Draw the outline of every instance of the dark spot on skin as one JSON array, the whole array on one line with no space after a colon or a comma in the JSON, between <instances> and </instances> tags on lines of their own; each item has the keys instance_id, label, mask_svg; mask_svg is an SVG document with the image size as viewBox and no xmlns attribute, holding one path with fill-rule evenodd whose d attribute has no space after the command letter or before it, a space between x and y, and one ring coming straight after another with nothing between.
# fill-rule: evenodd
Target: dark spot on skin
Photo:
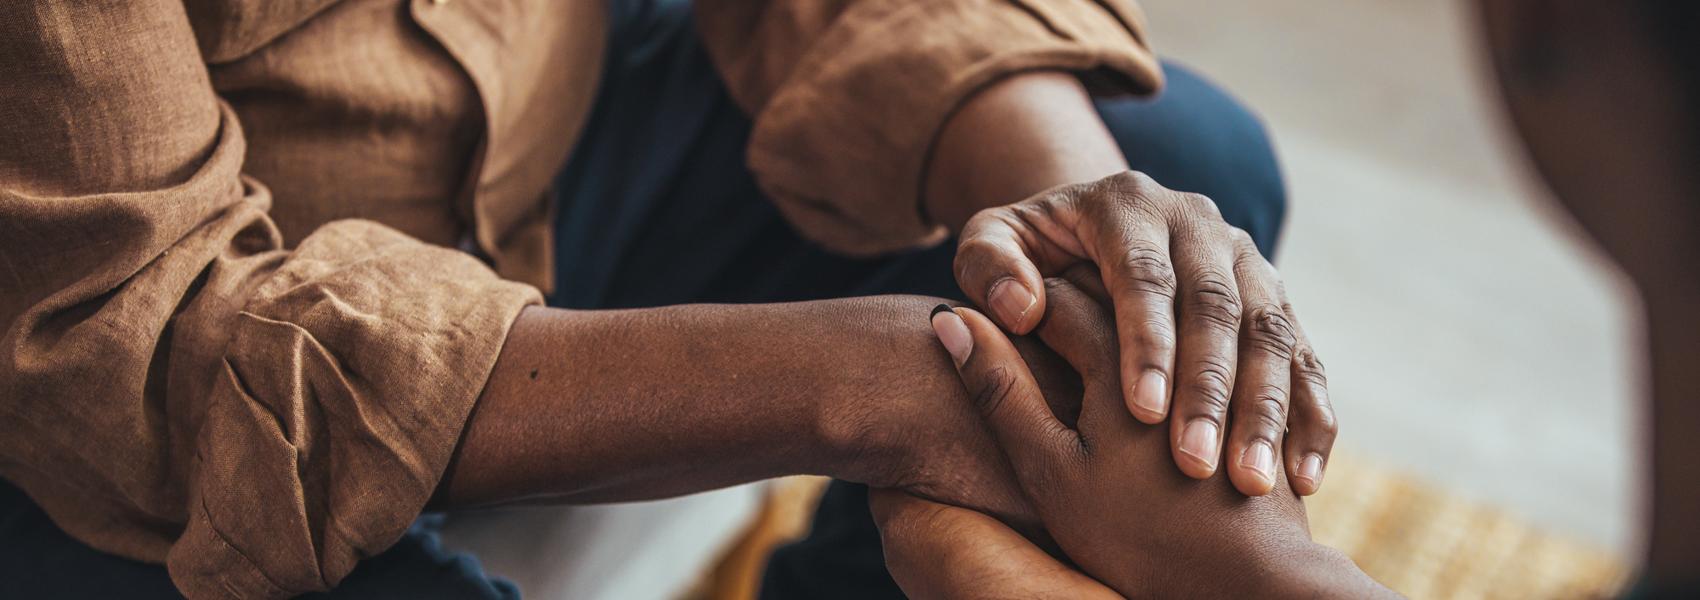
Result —
<instances>
[{"instance_id":1,"label":"dark spot on skin","mask_svg":"<svg viewBox=\"0 0 1700 600\"><path fill-rule=\"evenodd\" d=\"M530 379L536 380L540 371L535 369L529 372Z\"/></svg>"}]
</instances>

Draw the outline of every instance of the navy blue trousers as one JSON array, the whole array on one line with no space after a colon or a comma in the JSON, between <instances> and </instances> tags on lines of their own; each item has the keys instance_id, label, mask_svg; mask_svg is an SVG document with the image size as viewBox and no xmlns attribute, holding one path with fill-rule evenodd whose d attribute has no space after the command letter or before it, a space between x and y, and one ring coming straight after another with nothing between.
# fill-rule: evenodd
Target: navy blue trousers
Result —
<instances>
[{"instance_id":1,"label":"navy blue trousers","mask_svg":"<svg viewBox=\"0 0 1700 600\"><path fill-rule=\"evenodd\" d=\"M838 257L798 236L760 193L743 161L750 123L730 99L697 40L686 2L614 2L609 59L598 100L585 132L557 180L557 289L550 304L578 308L626 308L698 302L755 303L899 293L961 298L950 269L954 245L876 259ZM1282 181L1269 141L1258 120L1228 95L1186 69L1167 63L1168 88L1155 100L1109 99L1096 104L1131 165L1171 188L1202 193L1215 200L1226 220L1248 231L1266 256L1274 249L1286 205ZM177 598L164 569L99 553L69 538L18 490L0 480L0 598ZM809 538L776 551L765 577L763 596L777 598L861 598L902 597L887 573L862 486L837 482L827 490ZM512 598L518 595L510 584L487 576L472 557L445 552L437 543L436 516L426 516L389 550L360 564L328 598Z\"/></svg>"}]
</instances>

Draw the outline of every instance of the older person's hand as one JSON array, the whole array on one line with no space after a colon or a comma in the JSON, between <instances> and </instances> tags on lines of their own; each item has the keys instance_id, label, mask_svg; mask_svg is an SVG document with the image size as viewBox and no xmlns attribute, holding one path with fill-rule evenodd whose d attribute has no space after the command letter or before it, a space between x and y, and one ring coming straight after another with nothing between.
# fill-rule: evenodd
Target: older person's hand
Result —
<instances>
[{"instance_id":1,"label":"older person's hand","mask_svg":"<svg viewBox=\"0 0 1700 600\"><path fill-rule=\"evenodd\" d=\"M1120 350L1121 393L1132 415L1145 423L1156 424L1172 414L1170 433L1175 460L1187 475L1204 479L1216 472L1225 433L1231 478L1241 492L1251 495L1269 494L1278 479L1291 479L1297 493L1314 493L1336 432L1322 369L1294 317L1278 275L1257 250L1246 233L1225 223L1208 197L1170 190L1139 173L1126 172L1087 183L1053 188L1023 201L981 211L964 225L955 267L959 284L975 303L988 308L997 322L1012 333L1027 334L1048 312L1043 278L1084 262L1096 265L1112 303ZM1284 455L1285 476L1276 468Z\"/></svg>"},{"instance_id":2,"label":"older person's hand","mask_svg":"<svg viewBox=\"0 0 1700 600\"><path fill-rule=\"evenodd\" d=\"M1107 288L1120 347L1121 395L1133 416L1150 425L1168 419L1174 461L1190 476L1205 479L1217 471L1225 440L1229 475L1240 491L1251 496L1271 492L1282 464L1294 491L1305 496L1319 489L1336 430L1322 369L1285 298L1279 278L1244 233L1225 222L1210 198L1171 190L1129 168L1079 81L1072 74L1037 72L1002 81L975 96L951 120L940 136L928 175L924 212L960 235L955 275L963 292L1011 334L1027 334L1046 317L1050 303L1041 280L1076 266L1092 267Z\"/></svg>"}]
</instances>

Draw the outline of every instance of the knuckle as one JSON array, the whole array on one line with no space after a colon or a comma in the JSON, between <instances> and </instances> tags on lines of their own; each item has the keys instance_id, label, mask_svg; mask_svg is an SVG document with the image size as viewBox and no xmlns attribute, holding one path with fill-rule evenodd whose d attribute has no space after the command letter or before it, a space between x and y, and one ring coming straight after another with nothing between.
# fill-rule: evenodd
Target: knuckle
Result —
<instances>
[{"instance_id":1,"label":"knuckle","mask_svg":"<svg viewBox=\"0 0 1700 600\"><path fill-rule=\"evenodd\" d=\"M988 415L995 414L1018 390L1015 374L1006 367L998 366L987 371L981 385L977 388L972 396L973 403L982 413Z\"/></svg>"},{"instance_id":2,"label":"knuckle","mask_svg":"<svg viewBox=\"0 0 1700 600\"><path fill-rule=\"evenodd\" d=\"M1280 432L1284 430L1288 422L1288 403L1286 399L1286 391L1278 386L1268 385L1260 385L1241 409L1243 417L1253 421L1261 431Z\"/></svg>"},{"instance_id":3,"label":"knuckle","mask_svg":"<svg viewBox=\"0 0 1700 600\"><path fill-rule=\"evenodd\" d=\"M1128 170L1109 176L1092 183L1093 193L1106 199L1109 206L1132 210L1149 211L1153 208L1151 200L1160 196L1167 189L1143 172Z\"/></svg>"},{"instance_id":4,"label":"knuckle","mask_svg":"<svg viewBox=\"0 0 1700 600\"><path fill-rule=\"evenodd\" d=\"M1299 379L1309 385L1325 390L1328 384L1325 367L1310 347L1306 346L1298 349L1295 356L1294 365L1294 370Z\"/></svg>"},{"instance_id":5,"label":"knuckle","mask_svg":"<svg viewBox=\"0 0 1700 600\"><path fill-rule=\"evenodd\" d=\"M983 234L964 238L959 242L953 265L957 282L965 289L971 286L984 284L973 279L976 277L991 277L1004 272L1006 263L1002 257L1005 253L1001 244L997 241Z\"/></svg>"},{"instance_id":6,"label":"knuckle","mask_svg":"<svg viewBox=\"0 0 1700 600\"><path fill-rule=\"evenodd\" d=\"M1259 263L1252 263L1259 271L1273 272L1273 268L1262 256L1249 232L1236 226L1228 225L1228 237L1230 245L1238 255L1247 260L1255 259Z\"/></svg>"},{"instance_id":7,"label":"knuckle","mask_svg":"<svg viewBox=\"0 0 1700 600\"><path fill-rule=\"evenodd\" d=\"M1325 439L1331 441L1336 437L1339 431L1339 424L1335 413L1331 405L1324 403L1317 405L1312 426L1319 435Z\"/></svg>"},{"instance_id":8,"label":"knuckle","mask_svg":"<svg viewBox=\"0 0 1700 600\"><path fill-rule=\"evenodd\" d=\"M983 234L985 229L999 221L998 213L1003 207L993 207L977 211L964 223L961 234L961 240L966 241Z\"/></svg>"},{"instance_id":9,"label":"knuckle","mask_svg":"<svg viewBox=\"0 0 1700 600\"><path fill-rule=\"evenodd\" d=\"M1124 270L1128 275L1126 284L1135 292L1169 298L1174 298L1177 287L1176 276L1165 251L1157 246L1143 242L1133 242L1128 244L1122 258Z\"/></svg>"},{"instance_id":10,"label":"knuckle","mask_svg":"<svg viewBox=\"0 0 1700 600\"><path fill-rule=\"evenodd\" d=\"M1152 318L1143 321L1143 327L1136 342L1148 353L1155 356L1169 356L1176 350L1177 346L1175 333L1171 323L1163 319Z\"/></svg>"},{"instance_id":11,"label":"knuckle","mask_svg":"<svg viewBox=\"0 0 1700 600\"><path fill-rule=\"evenodd\" d=\"M1294 355L1297 338L1294 327L1280 307L1273 305L1260 305L1247 312L1245 326L1247 341L1254 347L1275 355L1285 360L1290 360Z\"/></svg>"},{"instance_id":12,"label":"knuckle","mask_svg":"<svg viewBox=\"0 0 1700 600\"><path fill-rule=\"evenodd\" d=\"M983 232L979 234L962 238L958 244L956 263L961 264L966 260L971 260L977 255L998 253L1001 248L999 243Z\"/></svg>"},{"instance_id":13,"label":"knuckle","mask_svg":"<svg viewBox=\"0 0 1700 600\"><path fill-rule=\"evenodd\" d=\"M1188 214L1214 221L1221 221L1221 214L1219 208L1213 200L1202 194L1187 192L1181 192L1178 199L1180 204Z\"/></svg>"},{"instance_id":14,"label":"knuckle","mask_svg":"<svg viewBox=\"0 0 1700 600\"><path fill-rule=\"evenodd\" d=\"M1197 319L1237 332L1240 324L1242 309L1237 288L1231 283L1232 279L1220 271L1213 269L1208 269L1197 274L1190 282L1191 287L1186 306L1187 312Z\"/></svg>"},{"instance_id":15,"label":"knuckle","mask_svg":"<svg viewBox=\"0 0 1700 600\"><path fill-rule=\"evenodd\" d=\"M1200 361L1197 372L1188 384L1193 397L1200 403L1204 413L1211 415L1224 414L1229 406L1232 387L1232 374L1226 361L1213 357Z\"/></svg>"},{"instance_id":16,"label":"knuckle","mask_svg":"<svg viewBox=\"0 0 1700 600\"><path fill-rule=\"evenodd\" d=\"M1009 216L1014 217L1024 224L1047 223L1053 223L1058 221L1059 214L1065 206L1071 203L1066 195L1056 194L1044 194L1036 201L1015 203L1006 207L1009 212Z\"/></svg>"},{"instance_id":17,"label":"knuckle","mask_svg":"<svg viewBox=\"0 0 1700 600\"><path fill-rule=\"evenodd\" d=\"M1137 191L1148 190L1154 187L1162 187L1152 178L1143 172L1134 170L1125 170L1099 180L1103 183L1116 188Z\"/></svg>"}]
</instances>

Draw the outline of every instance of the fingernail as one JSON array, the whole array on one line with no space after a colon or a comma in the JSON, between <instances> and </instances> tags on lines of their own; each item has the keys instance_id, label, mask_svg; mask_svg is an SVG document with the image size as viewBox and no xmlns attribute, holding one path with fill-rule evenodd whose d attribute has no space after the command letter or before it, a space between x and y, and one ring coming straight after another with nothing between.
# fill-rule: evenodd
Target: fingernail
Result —
<instances>
[{"instance_id":1,"label":"fingernail","mask_svg":"<svg viewBox=\"0 0 1700 600\"><path fill-rule=\"evenodd\" d=\"M1211 470L1215 470L1218 454L1217 428L1214 423L1207 420L1196 420L1187 425L1182 436L1180 449L1184 453L1200 461Z\"/></svg>"},{"instance_id":2,"label":"fingernail","mask_svg":"<svg viewBox=\"0 0 1700 600\"><path fill-rule=\"evenodd\" d=\"M1015 279L1004 279L993 286L989 297L993 310L997 312L1005 326L1011 327L1016 326L1036 302L1036 297Z\"/></svg>"},{"instance_id":3,"label":"fingernail","mask_svg":"<svg viewBox=\"0 0 1700 600\"><path fill-rule=\"evenodd\" d=\"M1319 488L1322 476L1323 464L1323 458L1318 454L1313 453L1304 457L1298 469L1298 477L1309 482L1312 490Z\"/></svg>"},{"instance_id":4,"label":"fingernail","mask_svg":"<svg viewBox=\"0 0 1700 600\"><path fill-rule=\"evenodd\" d=\"M1241 464L1257 473L1267 481L1274 482L1274 456L1272 447L1267 441L1256 441L1244 451Z\"/></svg>"},{"instance_id":5,"label":"fingernail","mask_svg":"<svg viewBox=\"0 0 1700 600\"><path fill-rule=\"evenodd\" d=\"M1168 400L1168 395L1166 387L1166 378L1161 371L1149 370L1142 374L1134 390L1134 404L1137 411L1143 412L1147 422L1154 423L1162 420L1165 416Z\"/></svg>"},{"instance_id":6,"label":"fingernail","mask_svg":"<svg viewBox=\"0 0 1700 600\"><path fill-rule=\"evenodd\" d=\"M972 350L973 342L972 337L963 320L948 305L940 304L932 312L931 323L937 336L959 367L965 362Z\"/></svg>"}]
</instances>

